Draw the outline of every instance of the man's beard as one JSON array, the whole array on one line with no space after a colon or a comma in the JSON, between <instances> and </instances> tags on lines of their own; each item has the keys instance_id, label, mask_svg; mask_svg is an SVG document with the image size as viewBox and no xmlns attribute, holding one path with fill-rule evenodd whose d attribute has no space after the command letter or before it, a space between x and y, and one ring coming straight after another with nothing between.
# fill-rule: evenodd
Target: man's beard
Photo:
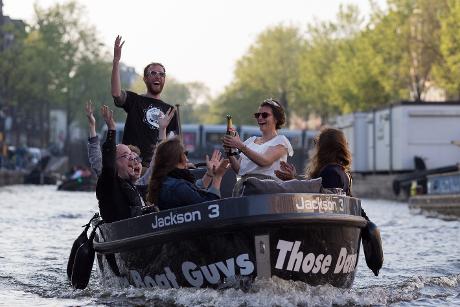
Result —
<instances>
[{"instance_id":1,"label":"man's beard","mask_svg":"<svg viewBox=\"0 0 460 307\"><path fill-rule=\"evenodd\" d=\"M161 84L158 86L156 86L152 83L148 83L146 84L148 93L152 95L157 95L161 93L163 88L164 84L159 83Z\"/></svg>"}]
</instances>

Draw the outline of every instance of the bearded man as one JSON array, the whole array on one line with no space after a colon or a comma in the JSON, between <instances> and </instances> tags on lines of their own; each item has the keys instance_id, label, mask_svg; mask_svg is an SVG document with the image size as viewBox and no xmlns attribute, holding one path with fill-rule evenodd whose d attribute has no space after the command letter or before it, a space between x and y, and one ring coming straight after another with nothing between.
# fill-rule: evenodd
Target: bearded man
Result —
<instances>
[{"instance_id":1,"label":"bearded man","mask_svg":"<svg viewBox=\"0 0 460 307\"><path fill-rule=\"evenodd\" d=\"M159 63L150 63L144 69L144 74L143 78L147 91L145 94L139 95L133 92L122 90L120 78L119 65L122 49L124 42L120 36L117 36L114 46L114 53L111 82L111 91L116 106L124 109L127 114L122 142L124 144L129 144L137 146L141 152L142 163L144 167L148 167L152 158L154 145L156 145L159 139L159 120L164 117L167 112L174 107L162 101L160 96L164 86L166 76L165 67ZM176 115L174 115L167 128L166 135L173 131L177 135L178 127Z\"/></svg>"}]
</instances>

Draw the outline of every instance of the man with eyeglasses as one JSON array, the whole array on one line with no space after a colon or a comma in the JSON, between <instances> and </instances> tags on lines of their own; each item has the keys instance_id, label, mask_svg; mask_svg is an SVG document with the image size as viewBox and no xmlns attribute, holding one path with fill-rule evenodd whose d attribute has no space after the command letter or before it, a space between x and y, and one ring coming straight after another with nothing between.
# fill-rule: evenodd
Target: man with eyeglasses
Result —
<instances>
[{"instance_id":1,"label":"man with eyeglasses","mask_svg":"<svg viewBox=\"0 0 460 307\"><path fill-rule=\"evenodd\" d=\"M102 147L102 169L96 187L96 195L99 202L99 208L101 216L104 221L108 223L140 215L143 205L143 201L134 183L139 177L140 172L138 162L139 158L131 150L126 144L115 144L115 122L113 118L113 113L106 105L101 108L102 116L108 126L107 137Z\"/></svg>"},{"instance_id":2,"label":"man with eyeglasses","mask_svg":"<svg viewBox=\"0 0 460 307\"><path fill-rule=\"evenodd\" d=\"M96 120L93 113L93 105L90 99L85 106L85 111L88 121L89 134L87 146L89 163L98 178L100 176L102 169L102 154L99 137L96 132ZM142 161L140 149L136 146L132 145L128 145L128 147L131 151L133 156L130 159L135 162L133 168L135 176L131 178L137 189L144 200L145 198L148 182L152 171L152 162L142 175ZM159 121L160 128L159 131L160 139L166 139L166 128L169 124L172 117L172 112L168 112L164 118Z\"/></svg>"},{"instance_id":3,"label":"man with eyeglasses","mask_svg":"<svg viewBox=\"0 0 460 307\"><path fill-rule=\"evenodd\" d=\"M147 93L140 95L130 91L121 90L121 85L119 69L119 65L123 44L121 36L117 36L114 46L114 54L111 81L111 91L116 106L124 109L127 114L122 143L135 145L140 149L144 167L148 167L153 155L153 146L159 141L159 120L171 109L174 113L174 108L170 105L162 101L160 96L164 86L166 75L164 66L159 63L150 63L144 69L144 74L143 79L147 89ZM175 113L174 116L167 128L167 135L171 132L178 133L178 125Z\"/></svg>"}]
</instances>

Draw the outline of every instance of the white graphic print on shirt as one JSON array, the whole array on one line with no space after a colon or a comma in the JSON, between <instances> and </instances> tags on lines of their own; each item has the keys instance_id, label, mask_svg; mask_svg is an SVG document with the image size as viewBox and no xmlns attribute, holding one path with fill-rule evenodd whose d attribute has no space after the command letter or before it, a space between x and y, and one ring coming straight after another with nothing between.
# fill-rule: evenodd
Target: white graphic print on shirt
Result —
<instances>
[{"instance_id":1,"label":"white graphic print on shirt","mask_svg":"<svg viewBox=\"0 0 460 307\"><path fill-rule=\"evenodd\" d=\"M144 109L144 117L143 121L152 129L159 129L159 122L158 124L159 119L164 117L164 114L160 109L153 106L151 106L147 109Z\"/></svg>"}]
</instances>

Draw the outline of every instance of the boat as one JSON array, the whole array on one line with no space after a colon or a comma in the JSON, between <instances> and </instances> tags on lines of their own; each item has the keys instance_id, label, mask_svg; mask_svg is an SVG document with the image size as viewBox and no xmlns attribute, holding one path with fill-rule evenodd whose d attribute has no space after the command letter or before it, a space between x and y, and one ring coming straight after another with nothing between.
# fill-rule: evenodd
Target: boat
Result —
<instances>
[{"instance_id":1,"label":"boat","mask_svg":"<svg viewBox=\"0 0 460 307\"><path fill-rule=\"evenodd\" d=\"M457 165L457 170L452 172L434 174L427 176L427 194L417 194L416 183L414 183L414 195L409 198L409 208L413 211L423 211L428 213L432 212L445 216L460 217L460 171L458 171L459 167Z\"/></svg>"},{"instance_id":2,"label":"boat","mask_svg":"<svg viewBox=\"0 0 460 307\"><path fill-rule=\"evenodd\" d=\"M96 190L97 178L93 176L88 176L90 177L81 177L73 179L68 179L64 181L58 185L57 190L64 191L94 191Z\"/></svg>"},{"instance_id":3,"label":"boat","mask_svg":"<svg viewBox=\"0 0 460 307\"><path fill-rule=\"evenodd\" d=\"M283 279L304 282L314 286L327 284L341 288L350 288L354 280L360 251L361 231L368 223L361 215L361 203L359 199L336 194L302 193L277 193L227 198L143 215L115 222L98 225L92 244L96 254L97 264L102 282L110 286L149 288L155 287L166 288L191 287L220 289L230 287L246 288L256 278L268 278L275 276Z\"/></svg>"}]
</instances>

